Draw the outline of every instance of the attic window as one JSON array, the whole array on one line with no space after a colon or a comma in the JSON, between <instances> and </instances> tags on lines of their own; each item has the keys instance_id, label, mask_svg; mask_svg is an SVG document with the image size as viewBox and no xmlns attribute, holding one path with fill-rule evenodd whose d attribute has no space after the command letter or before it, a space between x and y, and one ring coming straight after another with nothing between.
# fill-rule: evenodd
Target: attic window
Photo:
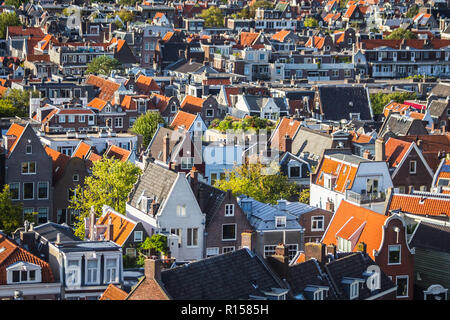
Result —
<instances>
[{"instance_id":1,"label":"attic window","mask_svg":"<svg viewBox=\"0 0 450 320\"><path fill-rule=\"evenodd\" d=\"M286 226L286 216L276 216L275 218L275 222L276 228L285 228Z\"/></svg>"}]
</instances>

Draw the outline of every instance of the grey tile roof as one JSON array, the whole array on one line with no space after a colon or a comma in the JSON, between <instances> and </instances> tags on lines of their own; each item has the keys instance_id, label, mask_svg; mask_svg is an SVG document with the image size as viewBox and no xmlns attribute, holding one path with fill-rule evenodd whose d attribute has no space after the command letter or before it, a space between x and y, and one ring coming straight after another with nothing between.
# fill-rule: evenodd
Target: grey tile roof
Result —
<instances>
[{"instance_id":1,"label":"grey tile roof","mask_svg":"<svg viewBox=\"0 0 450 320\"><path fill-rule=\"evenodd\" d=\"M199 204L202 212L206 214L206 226L208 226L212 218L220 207L225 197L226 192L205 183L199 181Z\"/></svg>"},{"instance_id":2,"label":"grey tile roof","mask_svg":"<svg viewBox=\"0 0 450 320\"><path fill-rule=\"evenodd\" d=\"M342 119L350 120L350 113L360 113L360 120L373 120L371 114L368 95L366 89L362 86L320 86L318 89L324 115L327 120L332 120L339 121Z\"/></svg>"},{"instance_id":3,"label":"grey tile roof","mask_svg":"<svg viewBox=\"0 0 450 320\"><path fill-rule=\"evenodd\" d=\"M51 222L47 222L47 223L34 227L33 230L42 237L52 243L56 241L58 233L62 233L61 234L60 238L62 242L69 241L81 241L81 239L74 235L71 228L66 225L62 225Z\"/></svg>"},{"instance_id":4,"label":"grey tile roof","mask_svg":"<svg viewBox=\"0 0 450 320\"><path fill-rule=\"evenodd\" d=\"M73 241L71 242L64 242L57 248L63 252L77 252L94 251L98 252L99 251L117 251L121 249L121 246L118 245L111 241Z\"/></svg>"},{"instance_id":5,"label":"grey tile roof","mask_svg":"<svg viewBox=\"0 0 450 320\"><path fill-rule=\"evenodd\" d=\"M155 159L162 161L163 157L163 140L165 135L169 134L170 139L169 144L169 159L176 155L173 153L177 147L177 146L181 145L184 138L185 134L181 133L177 130L173 130L163 127L159 127L155 133L147 148L147 155Z\"/></svg>"},{"instance_id":6,"label":"grey tile roof","mask_svg":"<svg viewBox=\"0 0 450 320\"><path fill-rule=\"evenodd\" d=\"M433 100L430 104L428 108L429 112L430 112L430 116L435 117L440 117L443 113L449 104L449 102L445 100Z\"/></svg>"},{"instance_id":7,"label":"grey tile roof","mask_svg":"<svg viewBox=\"0 0 450 320\"><path fill-rule=\"evenodd\" d=\"M434 86L430 93L431 94L436 96L445 98L450 96L450 84L442 83L438 83L438 84Z\"/></svg>"},{"instance_id":8,"label":"grey tile roof","mask_svg":"<svg viewBox=\"0 0 450 320\"><path fill-rule=\"evenodd\" d=\"M138 207L138 201L141 196L145 196L151 198L155 198L161 207L168 196L169 192L177 177L177 173L154 163L149 163L135 185L130 194L130 199L129 204L134 207Z\"/></svg>"},{"instance_id":9,"label":"grey tile roof","mask_svg":"<svg viewBox=\"0 0 450 320\"><path fill-rule=\"evenodd\" d=\"M270 270L260 257L245 248L232 252L212 257L171 269L161 271L161 279L165 289L172 298L176 300L232 300L249 299L250 295L257 296L264 296L264 291L270 291L274 288L286 288L274 274Z\"/></svg>"},{"instance_id":10,"label":"grey tile roof","mask_svg":"<svg viewBox=\"0 0 450 320\"><path fill-rule=\"evenodd\" d=\"M414 247L436 251L450 253L450 227L434 224L424 222L420 222L417 227L414 233L413 237L410 241L409 245L411 248Z\"/></svg>"},{"instance_id":11,"label":"grey tile roof","mask_svg":"<svg viewBox=\"0 0 450 320\"><path fill-rule=\"evenodd\" d=\"M340 299L349 300L349 295L342 282L345 278L353 278L365 280L364 275L370 265L375 265L375 262L366 254L362 254L360 251L332 261L328 263L324 267L333 284L339 298ZM380 288L372 292L367 286L365 282L359 286L359 299L364 299L395 287L395 285L381 269L380 272Z\"/></svg>"},{"instance_id":12,"label":"grey tile roof","mask_svg":"<svg viewBox=\"0 0 450 320\"><path fill-rule=\"evenodd\" d=\"M391 114L385 121L380 129L380 133L379 135L384 137L386 133L392 133L397 136L399 135L403 136L408 134L408 132L416 119L411 118L397 114ZM421 120L416 120L419 121Z\"/></svg>"},{"instance_id":13,"label":"grey tile roof","mask_svg":"<svg viewBox=\"0 0 450 320\"><path fill-rule=\"evenodd\" d=\"M325 149L330 149L332 145L332 138L330 135L302 126L294 137L292 143L292 153L298 156L302 153L309 153L308 159L310 159L317 163L322 156Z\"/></svg>"}]
</instances>

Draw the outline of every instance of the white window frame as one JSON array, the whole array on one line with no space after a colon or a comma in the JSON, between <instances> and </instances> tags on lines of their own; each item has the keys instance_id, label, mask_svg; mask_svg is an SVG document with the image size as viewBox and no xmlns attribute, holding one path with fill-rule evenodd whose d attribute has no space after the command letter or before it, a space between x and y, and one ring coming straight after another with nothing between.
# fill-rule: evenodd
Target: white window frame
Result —
<instances>
[{"instance_id":1,"label":"white window frame","mask_svg":"<svg viewBox=\"0 0 450 320\"><path fill-rule=\"evenodd\" d=\"M123 128L123 118L121 117L115 117L114 120L114 128Z\"/></svg>"},{"instance_id":2,"label":"white window frame","mask_svg":"<svg viewBox=\"0 0 450 320\"><path fill-rule=\"evenodd\" d=\"M34 182L24 182L23 185L23 200L34 200L35 198L35 197L34 190L35 192L34 186ZM25 198L25 184L30 184L28 183L32 184L33 187L32 196L31 198Z\"/></svg>"},{"instance_id":3,"label":"white window frame","mask_svg":"<svg viewBox=\"0 0 450 320\"><path fill-rule=\"evenodd\" d=\"M36 174L37 170L36 162L34 161L23 161L25 162L21 162L21 174L24 175L32 175ZM28 165L28 169L27 171L29 172L23 172L23 164L24 164L27 163ZM34 172L30 172L30 163L34 163L34 170L35 170Z\"/></svg>"},{"instance_id":4,"label":"white window frame","mask_svg":"<svg viewBox=\"0 0 450 320\"><path fill-rule=\"evenodd\" d=\"M228 224L222 224L222 241L236 241L237 237L237 224L235 223L230 223ZM235 232L234 233L234 238L224 239L224 231L223 233L224 229L223 230L224 226L228 226L230 225L234 225Z\"/></svg>"},{"instance_id":5,"label":"white window frame","mask_svg":"<svg viewBox=\"0 0 450 320\"><path fill-rule=\"evenodd\" d=\"M352 300L359 297L359 282L355 281L350 284L349 291L350 300Z\"/></svg>"},{"instance_id":6,"label":"white window frame","mask_svg":"<svg viewBox=\"0 0 450 320\"><path fill-rule=\"evenodd\" d=\"M199 245L199 228L187 228L187 247L191 248L198 247ZM195 239L194 234L194 230L197 230L197 236ZM191 233L190 235L189 237L189 233ZM195 243L196 241L196 245Z\"/></svg>"},{"instance_id":7,"label":"white window frame","mask_svg":"<svg viewBox=\"0 0 450 320\"><path fill-rule=\"evenodd\" d=\"M38 188L37 189L37 194L38 200L48 200L49 198L49 182L47 181L39 181L37 184ZM40 184L45 184L46 186L46 197L42 198L39 195Z\"/></svg>"},{"instance_id":8,"label":"white window frame","mask_svg":"<svg viewBox=\"0 0 450 320\"><path fill-rule=\"evenodd\" d=\"M73 182L79 182L79 174L74 174L73 177Z\"/></svg>"},{"instance_id":9,"label":"white window frame","mask_svg":"<svg viewBox=\"0 0 450 320\"><path fill-rule=\"evenodd\" d=\"M84 123L86 121L85 116L86 115L79 115L79 121L80 123Z\"/></svg>"},{"instance_id":10,"label":"white window frame","mask_svg":"<svg viewBox=\"0 0 450 320\"><path fill-rule=\"evenodd\" d=\"M397 245L388 245L388 265L401 265L402 261L401 263L401 245L399 244L395 244ZM392 247L397 247L399 248L398 253L399 251L399 262L395 263L391 263L390 260L390 248Z\"/></svg>"},{"instance_id":11,"label":"white window frame","mask_svg":"<svg viewBox=\"0 0 450 320\"><path fill-rule=\"evenodd\" d=\"M81 256L79 257L68 257L65 262L65 281L66 287L70 286L79 287L81 284ZM68 278L72 273L76 275L75 281L71 282L68 282ZM77 266L69 266L70 261L77 261Z\"/></svg>"},{"instance_id":12,"label":"white window frame","mask_svg":"<svg viewBox=\"0 0 450 320\"><path fill-rule=\"evenodd\" d=\"M12 185L17 185L18 195L18 197L16 198L11 198L11 200L20 200L21 191L20 193L20 191L21 187L20 189L21 185L20 182L13 182L9 184L10 188L10 192L12 189Z\"/></svg>"},{"instance_id":13,"label":"white window frame","mask_svg":"<svg viewBox=\"0 0 450 320\"><path fill-rule=\"evenodd\" d=\"M287 222L286 216L275 216L275 228L286 228ZM280 220L282 223L282 225L279 225Z\"/></svg>"},{"instance_id":14,"label":"white window frame","mask_svg":"<svg viewBox=\"0 0 450 320\"><path fill-rule=\"evenodd\" d=\"M143 231L134 231L134 242L142 242L143 240ZM140 237L137 237L137 235L140 235Z\"/></svg>"},{"instance_id":15,"label":"white window frame","mask_svg":"<svg viewBox=\"0 0 450 320\"><path fill-rule=\"evenodd\" d=\"M324 231L325 217L322 215L318 216L311 216L311 231L314 232L320 231ZM317 224L320 220L322 223L322 227L320 228L314 228L316 222Z\"/></svg>"},{"instance_id":16,"label":"white window frame","mask_svg":"<svg viewBox=\"0 0 450 320\"><path fill-rule=\"evenodd\" d=\"M132 257L136 257L136 249L134 248L126 248L126 255Z\"/></svg>"},{"instance_id":17,"label":"white window frame","mask_svg":"<svg viewBox=\"0 0 450 320\"><path fill-rule=\"evenodd\" d=\"M188 170L192 169L194 160L192 157L182 157L181 160L181 169L184 170Z\"/></svg>"},{"instance_id":18,"label":"white window frame","mask_svg":"<svg viewBox=\"0 0 450 320\"><path fill-rule=\"evenodd\" d=\"M87 258L85 264L85 282L87 285L91 285L100 284L100 264L99 266L100 259L96 258ZM89 261L95 261L96 263L96 267L95 269L93 268L89 269ZM90 270L96 270L93 272L91 272L92 276L95 272L95 281L92 280L92 279L89 281Z\"/></svg>"},{"instance_id":19,"label":"white window frame","mask_svg":"<svg viewBox=\"0 0 450 320\"><path fill-rule=\"evenodd\" d=\"M58 122L61 123L65 123L66 122L65 119L65 115L59 115L58 118Z\"/></svg>"},{"instance_id":20,"label":"white window frame","mask_svg":"<svg viewBox=\"0 0 450 320\"><path fill-rule=\"evenodd\" d=\"M228 217L234 216L234 204L226 204L225 207L225 216Z\"/></svg>"},{"instance_id":21,"label":"white window frame","mask_svg":"<svg viewBox=\"0 0 450 320\"><path fill-rule=\"evenodd\" d=\"M400 296L396 295L396 298L408 298L409 296L409 276L407 275L398 275L400 276L396 276L396 284L398 287L398 281L399 277L401 279L405 279L405 277L407 281L406 284L406 290L407 288L406 296Z\"/></svg>"},{"instance_id":22,"label":"white window frame","mask_svg":"<svg viewBox=\"0 0 450 320\"><path fill-rule=\"evenodd\" d=\"M26 147L26 152L24 152L28 155L31 155L32 153L32 145L31 144L27 144ZM28 153L28 148L30 148L30 150Z\"/></svg>"},{"instance_id":23,"label":"white window frame","mask_svg":"<svg viewBox=\"0 0 450 320\"><path fill-rule=\"evenodd\" d=\"M267 257L272 255L275 254L276 250L276 245L264 245L264 258L268 258ZM272 252L274 253L269 255L269 253L270 253Z\"/></svg>"},{"instance_id":24,"label":"white window frame","mask_svg":"<svg viewBox=\"0 0 450 320\"><path fill-rule=\"evenodd\" d=\"M11 265L6 268L7 275L6 279L8 285L16 285L22 283L38 283L42 282L42 270L41 266L28 262L19 261ZM13 282L13 272L15 271L19 272L19 282ZM35 276L34 280L30 280L30 271L35 271ZM27 280L22 280L22 272L27 272Z\"/></svg>"},{"instance_id":25,"label":"white window frame","mask_svg":"<svg viewBox=\"0 0 450 320\"><path fill-rule=\"evenodd\" d=\"M177 205L176 209L176 213L178 217L186 217L186 205Z\"/></svg>"},{"instance_id":26,"label":"white window frame","mask_svg":"<svg viewBox=\"0 0 450 320\"><path fill-rule=\"evenodd\" d=\"M411 160L409 163L409 173L412 174L416 174L417 172L417 161L415 160ZM414 164L414 170L411 170L411 165Z\"/></svg>"},{"instance_id":27,"label":"white window frame","mask_svg":"<svg viewBox=\"0 0 450 320\"><path fill-rule=\"evenodd\" d=\"M119 258L115 256L104 256L105 260L104 273L104 283L107 284L111 283L115 283L119 282ZM107 261L109 260L114 260L117 262L116 263L115 267L108 267L107 265ZM114 270L115 272L115 276L113 280L111 274L108 274L112 271L111 270Z\"/></svg>"},{"instance_id":28,"label":"white window frame","mask_svg":"<svg viewBox=\"0 0 450 320\"><path fill-rule=\"evenodd\" d=\"M210 247L206 248L206 257L209 257L219 255L219 247Z\"/></svg>"},{"instance_id":29,"label":"white window frame","mask_svg":"<svg viewBox=\"0 0 450 320\"><path fill-rule=\"evenodd\" d=\"M75 115L69 115L68 118L68 123L75 123Z\"/></svg>"},{"instance_id":30,"label":"white window frame","mask_svg":"<svg viewBox=\"0 0 450 320\"><path fill-rule=\"evenodd\" d=\"M47 210L46 211L46 222L44 222L44 223L48 222L49 218L48 219L49 213L49 208L47 207L39 207L37 210L37 214L38 212L37 217L39 223L39 216L40 212L39 211L43 209Z\"/></svg>"},{"instance_id":31,"label":"white window frame","mask_svg":"<svg viewBox=\"0 0 450 320\"><path fill-rule=\"evenodd\" d=\"M234 252L235 250L235 246L226 246L222 247L222 254L228 253L230 252Z\"/></svg>"}]
</instances>

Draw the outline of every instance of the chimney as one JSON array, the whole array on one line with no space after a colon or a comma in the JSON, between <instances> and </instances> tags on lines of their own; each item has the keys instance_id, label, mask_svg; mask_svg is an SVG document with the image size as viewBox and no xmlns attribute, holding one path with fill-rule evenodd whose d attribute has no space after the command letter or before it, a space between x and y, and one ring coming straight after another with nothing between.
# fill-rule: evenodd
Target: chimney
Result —
<instances>
[{"instance_id":1,"label":"chimney","mask_svg":"<svg viewBox=\"0 0 450 320\"><path fill-rule=\"evenodd\" d=\"M247 248L251 251L253 251L255 250L256 238L256 232L255 232L251 230L247 230L241 233L241 247L243 248Z\"/></svg>"},{"instance_id":2,"label":"chimney","mask_svg":"<svg viewBox=\"0 0 450 320\"><path fill-rule=\"evenodd\" d=\"M170 140L169 133L168 133L164 136L163 141L163 162L166 163L169 159L169 146Z\"/></svg>"},{"instance_id":3,"label":"chimney","mask_svg":"<svg viewBox=\"0 0 450 320\"><path fill-rule=\"evenodd\" d=\"M146 277L146 278L156 280L161 280L161 275L162 261L159 259L156 260L152 259L146 259L144 265L144 273Z\"/></svg>"},{"instance_id":4,"label":"chimney","mask_svg":"<svg viewBox=\"0 0 450 320\"><path fill-rule=\"evenodd\" d=\"M371 154L369 150L364 150L363 154L363 158L365 159L369 159L371 158Z\"/></svg>"},{"instance_id":5,"label":"chimney","mask_svg":"<svg viewBox=\"0 0 450 320\"><path fill-rule=\"evenodd\" d=\"M326 261L326 245L322 243L318 243L308 242L309 243L305 243L304 247L305 261L315 258L320 264L324 264Z\"/></svg>"},{"instance_id":6,"label":"chimney","mask_svg":"<svg viewBox=\"0 0 450 320\"><path fill-rule=\"evenodd\" d=\"M61 241L61 233L59 232L58 231L55 244L56 246L60 246L62 244Z\"/></svg>"},{"instance_id":7,"label":"chimney","mask_svg":"<svg viewBox=\"0 0 450 320\"><path fill-rule=\"evenodd\" d=\"M328 255L332 255L335 259L337 255L337 248L335 244L331 244L326 247L326 254Z\"/></svg>"},{"instance_id":8,"label":"chimney","mask_svg":"<svg viewBox=\"0 0 450 320\"><path fill-rule=\"evenodd\" d=\"M286 134L284 138L284 149L283 151L292 153L292 140L288 134Z\"/></svg>"},{"instance_id":9,"label":"chimney","mask_svg":"<svg viewBox=\"0 0 450 320\"><path fill-rule=\"evenodd\" d=\"M358 243L356 247L356 251L361 252L364 254L368 253L367 252L366 249L367 251L367 245L363 242L359 242L361 243Z\"/></svg>"},{"instance_id":10,"label":"chimney","mask_svg":"<svg viewBox=\"0 0 450 320\"><path fill-rule=\"evenodd\" d=\"M326 203L326 210L332 212L334 212L334 204L329 198Z\"/></svg>"},{"instance_id":11,"label":"chimney","mask_svg":"<svg viewBox=\"0 0 450 320\"><path fill-rule=\"evenodd\" d=\"M199 196L198 177L198 170L193 166L190 172L190 180L191 188L197 200L199 200Z\"/></svg>"},{"instance_id":12,"label":"chimney","mask_svg":"<svg viewBox=\"0 0 450 320\"><path fill-rule=\"evenodd\" d=\"M289 257L288 250L287 246L282 243L281 243L276 247L275 252L275 254L269 257L266 258L268 262L276 273L280 278L285 279L287 275L289 267Z\"/></svg>"},{"instance_id":13,"label":"chimney","mask_svg":"<svg viewBox=\"0 0 450 320\"><path fill-rule=\"evenodd\" d=\"M109 217L107 227L106 234L107 232L106 239L106 240L113 241L113 236L114 236L113 232L113 228L112 219L113 218Z\"/></svg>"},{"instance_id":14,"label":"chimney","mask_svg":"<svg viewBox=\"0 0 450 320\"><path fill-rule=\"evenodd\" d=\"M95 227L96 218L94 206L91 206L90 212L89 215L89 240L93 241L97 239L94 238L96 238L94 233Z\"/></svg>"},{"instance_id":15,"label":"chimney","mask_svg":"<svg viewBox=\"0 0 450 320\"><path fill-rule=\"evenodd\" d=\"M385 161L386 158L385 153L385 143L383 138L382 137L378 137L375 142L375 161Z\"/></svg>"}]
</instances>

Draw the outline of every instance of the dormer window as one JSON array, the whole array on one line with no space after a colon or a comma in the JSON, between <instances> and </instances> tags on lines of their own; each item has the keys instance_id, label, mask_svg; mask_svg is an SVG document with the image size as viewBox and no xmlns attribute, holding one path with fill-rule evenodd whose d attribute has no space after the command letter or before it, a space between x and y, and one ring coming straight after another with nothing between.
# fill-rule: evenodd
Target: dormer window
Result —
<instances>
[{"instance_id":1,"label":"dormer window","mask_svg":"<svg viewBox=\"0 0 450 320\"><path fill-rule=\"evenodd\" d=\"M359 284L365 282L364 279L352 278L348 278L344 277L341 282L347 292L349 296L350 301L359 297Z\"/></svg>"},{"instance_id":2,"label":"dormer window","mask_svg":"<svg viewBox=\"0 0 450 320\"><path fill-rule=\"evenodd\" d=\"M275 224L276 228L285 228L286 226L286 216L276 216L275 219Z\"/></svg>"},{"instance_id":3,"label":"dormer window","mask_svg":"<svg viewBox=\"0 0 450 320\"><path fill-rule=\"evenodd\" d=\"M32 154L32 145L26 145L26 154Z\"/></svg>"},{"instance_id":4,"label":"dormer window","mask_svg":"<svg viewBox=\"0 0 450 320\"><path fill-rule=\"evenodd\" d=\"M33 283L42 282L41 266L34 264L20 261L6 268L7 274L7 284L28 283Z\"/></svg>"},{"instance_id":5,"label":"dormer window","mask_svg":"<svg viewBox=\"0 0 450 320\"><path fill-rule=\"evenodd\" d=\"M111 107L109 106L105 108L105 112L110 113L111 113Z\"/></svg>"},{"instance_id":6,"label":"dormer window","mask_svg":"<svg viewBox=\"0 0 450 320\"><path fill-rule=\"evenodd\" d=\"M359 283L357 282L355 282L350 285L350 299L354 299L358 297L359 295Z\"/></svg>"},{"instance_id":7,"label":"dormer window","mask_svg":"<svg viewBox=\"0 0 450 320\"><path fill-rule=\"evenodd\" d=\"M338 237L338 251L345 252L352 252L352 247L351 242L347 240L340 237Z\"/></svg>"}]
</instances>

